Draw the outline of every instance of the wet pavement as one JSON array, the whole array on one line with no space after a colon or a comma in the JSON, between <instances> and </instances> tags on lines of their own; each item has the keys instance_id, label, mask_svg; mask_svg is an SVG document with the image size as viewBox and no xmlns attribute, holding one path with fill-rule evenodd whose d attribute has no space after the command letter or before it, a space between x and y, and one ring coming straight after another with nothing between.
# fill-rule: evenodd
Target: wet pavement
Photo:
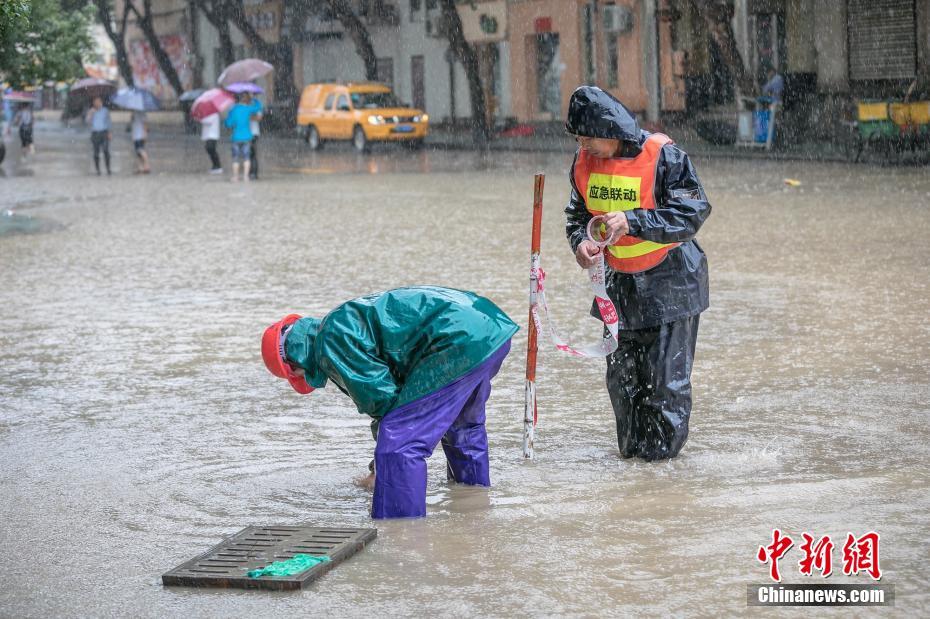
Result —
<instances>
[{"instance_id":1,"label":"wet pavement","mask_svg":"<svg viewBox=\"0 0 930 619\"><path fill-rule=\"evenodd\" d=\"M257 350L262 328L288 311L319 315L351 296L408 284L443 284L479 291L524 324L533 172L547 172L543 248L553 310L570 333L596 335L583 282L561 232L570 153L413 152L386 147L362 157L343 145L312 154L279 139L258 183L236 184L205 174L208 159L197 139L155 138L151 148L153 175L132 176L129 137L115 134L115 176L93 176L87 134L39 126L36 158L21 165L14 145L0 174L0 208L33 223L0 224L0 444L0 616L279 617L310 612L326 615L579 616L746 614L746 584L767 582L768 570L755 557L777 526L797 541L780 564L784 582L825 582L798 575L801 532L831 536L836 544L832 582L868 584L868 576L841 576L845 533L880 532L881 583L895 585L897 616L930 614L924 563L930 539L930 381L928 377L930 176L926 169L763 161L696 160L715 210L698 237L710 258L712 307L702 318L694 376L695 402L690 440L676 461L649 464L619 459L601 363L576 360L545 346L540 355L537 461L520 459L525 328L494 384L488 415L493 487L490 491L446 485L441 449L430 461L427 520L377 522L378 541L304 592L286 594L163 588L159 576L248 524L369 525L369 494L350 482L365 470L373 447L366 419L334 388L301 398L266 373Z\"/></svg>"}]
</instances>

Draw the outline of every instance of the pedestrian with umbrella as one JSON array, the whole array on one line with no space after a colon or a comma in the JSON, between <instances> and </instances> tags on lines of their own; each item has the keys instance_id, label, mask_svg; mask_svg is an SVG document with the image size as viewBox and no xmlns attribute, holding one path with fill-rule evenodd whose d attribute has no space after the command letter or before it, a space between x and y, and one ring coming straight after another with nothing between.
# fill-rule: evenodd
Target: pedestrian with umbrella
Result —
<instances>
[{"instance_id":1,"label":"pedestrian with umbrella","mask_svg":"<svg viewBox=\"0 0 930 619\"><path fill-rule=\"evenodd\" d=\"M14 92L11 87L5 89L3 99L3 117L2 132L4 136L9 135L13 117L15 113L13 109L13 102L7 97Z\"/></svg>"},{"instance_id":2,"label":"pedestrian with umbrella","mask_svg":"<svg viewBox=\"0 0 930 619\"><path fill-rule=\"evenodd\" d=\"M213 113L204 118L201 122L201 138L205 145L206 151L211 161L211 165L210 174L218 175L223 173L221 161L217 151L217 145L220 135L220 115L217 113Z\"/></svg>"},{"instance_id":3,"label":"pedestrian with umbrella","mask_svg":"<svg viewBox=\"0 0 930 619\"><path fill-rule=\"evenodd\" d=\"M149 157L145 149L145 144L147 133L146 115L144 111L139 111L133 110L131 113L130 127L134 151L137 158L137 164L135 173L139 173L146 174L150 173Z\"/></svg>"},{"instance_id":4,"label":"pedestrian with umbrella","mask_svg":"<svg viewBox=\"0 0 930 619\"><path fill-rule=\"evenodd\" d=\"M190 116L201 123L201 138L205 145L205 149L211 161L211 167L210 174L222 174L223 170L217 150L217 144L220 137L220 118L236 101L231 94L220 88L214 88L204 92L195 99L191 107Z\"/></svg>"},{"instance_id":5,"label":"pedestrian with umbrella","mask_svg":"<svg viewBox=\"0 0 930 619\"><path fill-rule=\"evenodd\" d=\"M205 89L198 88L183 92L178 99L180 106L184 114L185 132L192 135L196 130L196 124L190 113L193 102L201 95L205 92Z\"/></svg>"},{"instance_id":6,"label":"pedestrian with umbrella","mask_svg":"<svg viewBox=\"0 0 930 619\"><path fill-rule=\"evenodd\" d=\"M112 96L116 90L115 84L107 80L89 77L79 80L73 84L69 91L69 108L74 100L75 107L81 109L88 101L92 102L85 116L85 122L89 117L91 126L91 140L93 147L94 159L97 176L101 174L99 162L100 153L103 152L107 174L111 173L109 144L111 139L111 130L112 126L109 108L104 105L104 101Z\"/></svg>"},{"instance_id":7,"label":"pedestrian with umbrella","mask_svg":"<svg viewBox=\"0 0 930 619\"><path fill-rule=\"evenodd\" d=\"M102 97L98 96L93 99L92 107L88 112L90 120L94 162L97 176L101 175L99 158L102 150L108 177L111 173L111 161L109 148L112 126L109 108L104 106Z\"/></svg>"},{"instance_id":8,"label":"pedestrian with umbrella","mask_svg":"<svg viewBox=\"0 0 930 619\"><path fill-rule=\"evenodd\" d=\"M259 165L258 158L257 144L260 133L260 122L263 116L262 112L252 115L250 122L250 129L253 136L250 151L250 177L254 180L258 180ZM256 96L255 101L260 102Z\"/></svg>"},{"instance_id":9,"label":"pedestrian with umbrella","mask_svg":"<svg viewBox=\"0 0 930 619\"><path fill-rule=\"evenodd\" d=\"M133 87L119 90L112 100L115 105L132 111L130 126L134 149L137 159L136 173L148 174L150 170L149 158L145 146L147 136L146 111L160 109L159 102L151 92Z\"/></svg>"},{"instance_id":10,"label":"pedestrian with umbrella","mask_svg":"<svg viewBox=\"0 0 930 619\"><path fill-rule=\"evenodd\" d=\"M258 171L257 142L260 135L260 123L262 116L260 112L251 116L249 126L252 135L252 139L250 143L250 164L249 177L254 180L258 180ZM261 103L255 95L263 93L263 89L254 83L248 82L233 83L225 88L229 91L238 94L243 94L248 93L252 96L254 101Z\"/></svg>"},{"instance_id":11,"label":"pedestrian with umbrella","mask_svg":"<svg viewBox=\"0 0 930 619\"><path fill-rule=\"evenodd\" d=\"M21 143L22 153L23 158L35 152L33 140L33 131L34 117L31 102L21 102L13 122L19 126L19 135Z\"/></svg>"},{"instance_id":12,"label":"pedestrian with umbrella","mask_svg":"<svg viewBox=\"0 0 930 619\"><path fill-rule=\"evenodd\" d=\"M232 129L232 156L233 160L231 181L235 183L238 179L238 172L241 165L243 171L242 180L248 182L251 163L251 144L253 137L250 126L252 117L261 113L263 108L261 102L252 98L252 93L257 86L253 84L249 85L242 83L235 83L226 88L238 93L238 101L230 110L225 121L226 127Z\"/></svg>"},{"instance_id":13,"label":"pedestrian with umbrella","mask_svg":"<svg viewBox=\"0 0 930 619\"><path fill-rule=\"evenodd\" d=\"M225 68L218 78L218 83L231 92L238 93L243 93L246 88L251 95L262 93L262 89L252 82L265 76L273 70L273 64L254 58L247 58L231 64ZM249 176L255 180L258 176L257 139L260 133L260 128L259 124L262 117L261 110L250 118L250 131L252 135L249 148Z\"/></svg>"},{"instance_id":14,"label":"pedestrian with umbrella","mask_svg":"<svg viewBox=\"0 0 930 619\"><path fill-rule=\"evenodd\" d=\"M16 109L9 126L18 126L23 158L30 154L34 154L33 133L34 116L32 106L35 97L29 92L10 90L3 95L4 103L11 106L15 105Z\"/></svg>"}]
</instances>

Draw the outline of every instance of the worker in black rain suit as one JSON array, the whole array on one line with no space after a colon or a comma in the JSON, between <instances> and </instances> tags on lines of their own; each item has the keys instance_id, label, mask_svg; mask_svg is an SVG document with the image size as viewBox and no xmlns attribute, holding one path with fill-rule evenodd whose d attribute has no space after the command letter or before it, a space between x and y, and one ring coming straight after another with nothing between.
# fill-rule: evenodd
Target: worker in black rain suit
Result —
<instances>
[{"instance_id":1,"label":"worker in black rain suit","mask_svg":"<svg viewBox=\"0 0 930 619\"><path fill-rule=\"evenodd\" d=\"M607 268L607 290L620 315L619 348L607 357L607 385L615 415L620 453L624 458L639 457L648 461L675 457L687 440L692 401L691 375L700 313L709 307L707 258L694 237L712 209L687 154L664 135L641 130L633 114L611 95L592 85L576 88L569 103L566 127L579 143L570 175L572 190L566 212L566 234L580 267L592 266L600 250L585 234L590 218L603 215L606 238L618 239L603 249ZM591 315L601 316L595 305Z\"/></svg>"}]
</instances>

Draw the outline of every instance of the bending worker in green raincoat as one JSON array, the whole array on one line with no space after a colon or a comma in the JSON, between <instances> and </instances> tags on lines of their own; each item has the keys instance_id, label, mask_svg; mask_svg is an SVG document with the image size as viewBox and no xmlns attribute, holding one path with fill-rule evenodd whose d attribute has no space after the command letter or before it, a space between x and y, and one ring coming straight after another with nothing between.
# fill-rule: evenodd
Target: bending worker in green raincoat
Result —
<instances>
[{"instance_id":1,"label":"bending worker in green raincoat","mask_svg":"<svg viewBox=\"0 0 930 619\"><path fill-rule=\"evenodd\" d=\"M510 348L510 339L517 330L515 323L492 302L473 293L440 287L409 287L374 294L345 302L321 319L290 315L267 328L262 339L262 357L271 374L288 380L297 393L307 394L331 381L355 402L359 412L378 420L375 454L375 484L372 509L373 518L417 517L426 515L426 459L441 440L447 459L447 477L464 484L489 486L488 446L485 425L485 405L490 394L491 384Z\"/></svg>"}]
</instances>

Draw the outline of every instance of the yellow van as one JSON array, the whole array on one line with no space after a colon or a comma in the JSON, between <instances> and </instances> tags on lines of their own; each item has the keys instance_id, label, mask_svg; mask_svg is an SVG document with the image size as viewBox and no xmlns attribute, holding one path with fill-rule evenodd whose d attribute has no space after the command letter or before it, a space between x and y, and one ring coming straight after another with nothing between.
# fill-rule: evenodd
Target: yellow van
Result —
<instances>
[{"instance_id":1,"label":"yellow van","mask_svg":"<svg viewBox=\"0 0 930 619\"><path fill-rule=\"evenodd\" d=\"M428 132L428 115L421 110L402 105L386 85L375 83L319 83L306 86L302 93L298 109L297 122L303 129L304 138L311 149L318 150L326 140L350 140L357 151L363 152L367 150L370 143L376 141L399 141L416 148L421 147Z\"/></svg>"}]
</instances>

